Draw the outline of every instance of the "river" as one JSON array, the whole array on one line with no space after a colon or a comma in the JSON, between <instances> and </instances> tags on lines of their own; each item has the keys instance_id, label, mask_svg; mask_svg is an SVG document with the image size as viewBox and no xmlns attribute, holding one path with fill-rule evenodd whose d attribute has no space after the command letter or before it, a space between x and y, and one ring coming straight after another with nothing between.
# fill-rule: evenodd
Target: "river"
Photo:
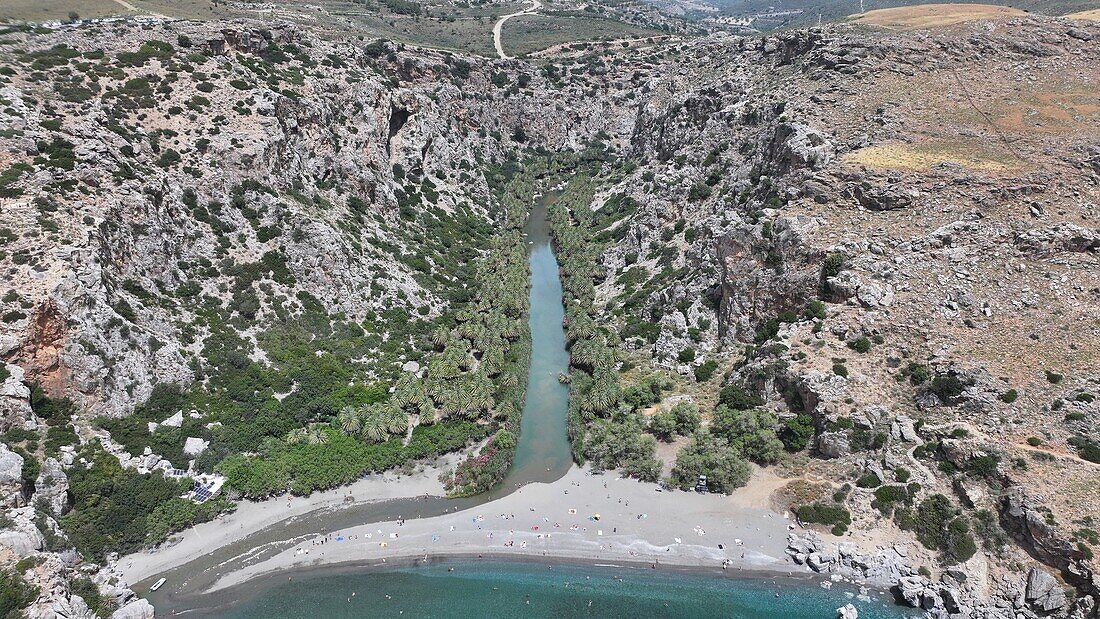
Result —
<instances>
[{"instance_id":1,"label":"river","mask_svg":"<svg viewBox=\"0 0 1100 619\"><path fill-rule=\"evenodd\" d=\"M710 570L673 570L657 572L627 567L609 568L558 561L530 563L500 559L478 561L441 559L418 567L398 564L386 569L326 567L295 573L292 581L281 574L266 576L244 585L206 594L201 593L221 575L276 554L299 543L301 539L370 522L392 521L400 517L428 517L476 506L510 493L526 483L557 481L573 466L565 425L569 388L558 381L558 374L569 367L563 328L562 292L558 264L551 247L546 213L559 194L549 193L536 201L526 226L531 276L529 320L532 340L531 364L516 454L506 479L491 492L461 499L417 498L362 504L334 511L319 511L288 520L205 555L164 574L153 575L137 587L155 605L160 616L186 613L190 617L242 618L249 617L302 617L404 616L463 617L500 614L536 617L576 616L733 616L750 618L782 616L795 619L826 616L847 600L840 591L827 592L805 580L730 579L730 575ZM904 616L882 599L860 604L860 616L881 619ZM166 576L168 582L157 592L146 591L154 577Z\"/></svg>"}]
</instances>

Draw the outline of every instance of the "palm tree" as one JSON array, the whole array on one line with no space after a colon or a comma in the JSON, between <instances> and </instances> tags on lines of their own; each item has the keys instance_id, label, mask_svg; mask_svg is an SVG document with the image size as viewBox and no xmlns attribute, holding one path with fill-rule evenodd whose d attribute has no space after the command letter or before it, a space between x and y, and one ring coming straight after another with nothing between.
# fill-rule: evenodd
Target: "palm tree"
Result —
<instances>
[{"instance_id":1,"label":"palm tree","mask_svg":"<svg viewBox=\"0 0 1100 619\"><path fill-rule=\"evenodd\" d=\"M448 384L443 391L441 401L441 409L444 415L447 416L462 413L467 409L468 405L466 394L464 390L458 388L452 384Z\"/></svg>"},{"instance_id":2,"label":"palm tree","mask_svg":"<svg viewBox=\"0 0 1100 619\"><path fill-rule=\"evenodd\" d=\"M498 347L494 347L485 351L481 361L480 369L488 376L498 375L504 364L504 352Z\"/></svg>"},{"instance_id":3,"label":"palm tree","mask_svg":"<svg viewBox=\"0 0 1100 619\"><path fill-rule=\"evenodd\" d=\"M389 433L387 425L387 421L381 413L380 409L377 405L373 405L362 410L362 434L369 440L373 442L381 442L387 438Z\"/></svg>"},{"instance_id":4,"label":"palm tree","mask_svg":"<svg viewBox=\"0 0 1100 619\"><path fill-rule=\"evenodd\" d=\"M411 374L404 374L398 380L396 384L392 399L395 405L401 408L405 408L411 405L419 405L426 396L424 385L418 378Z\"/></svg>"},{"instance_id":5,"label":"palm tree","mask_svg":"<svg viewBox=\"0 0 1100 619\"><path fill-rule=\"evenodd\" d=\"M596 323L585 312L570 318L570 323L566 335L567 343L571 345L579 340L591 339L596 336L597 330Z\"/></svg>"},{"instance_id":6,"label":"palm tree","mask_svg":"<svg viewBox=\"0 0 1100 619\"><path fill-rule=\"evenodd\" d=\"M570 350L571 360L574 365L580 367L589 369L593 368L598 358L602 352L602 342L597 339L581 339L576 342Z\"/></svg>"},{"instance_id":7,"label":"palm tree","mask_svg":"<svg viewBox=\"0 0 1100 619\"><path fill-rule=\"evenodd\" d=\"M441 349L448 341L451 337L450 329L445 326L441 325L432 330L431 339L432 344Z\"/></svg>"},{"instance_id":8,"label":"palm tree","mask_svg":"<svg viewBox=\"0 0 1100 619\"><path fill-rule=\"evenodd\" d=\"M495 407L493 413L493 418L510 419L515 412L515 405L510 401L506 400Z\"/></svg>"},{"instance_id":9,"label":"palm tree","mask_svg":"<svg viewBox=\"0 0 1100 619\"><path fill-rule=\"evenodd\" d=\"M362 425L360 414L356 408L351 406L345 406L339 412L337 418L338 424L340 428L345 434L350 435L358 433L361 429Z\"/></svg>"},{"instance_id":10,"label":"palm tree","mask_svg":"<svg viewBox=\"0 0 1100 619\"><path fill-rule=\"evenodd\" d=\"M404 411L394 406L385 406L382 411L382 416L388 433L397 435L406 433L408 427L408 417Z\"/></svg>"},{"instance_id":11,"label":"palm tree","mask_svg":"<svg viewBox=\"0 0 1100 619\"><path fill-rule=\"evenodd\" d=\"M297 428L287 433L284 440L289 445L295 445L306 441L308 436L308 430L305 428Z\"/></svg>"},{"instance_id":12,"label":"palm tree","mask_svg":"<svg viewBox=\"0 0 1100 619\"><path fill-rule=\"evenodd\" d=\"M328 435L324 430L324 429L318 426L312 426L307 433L307 440L310 445L315 445L326 444L328 441Z\"/></svg>"},{"instance_id":13,"label":"palm tree","mask_svg":"<svg viewBox=\"0 0 1100 619\"><path fill-rule=\"evenodd\" d=\"M420 404L418 409L420 424L425 425L429 425L435 423L437 419L437 414L435 408L431 402L426 399L425 401Z\"/></svg>"}]
</instances>

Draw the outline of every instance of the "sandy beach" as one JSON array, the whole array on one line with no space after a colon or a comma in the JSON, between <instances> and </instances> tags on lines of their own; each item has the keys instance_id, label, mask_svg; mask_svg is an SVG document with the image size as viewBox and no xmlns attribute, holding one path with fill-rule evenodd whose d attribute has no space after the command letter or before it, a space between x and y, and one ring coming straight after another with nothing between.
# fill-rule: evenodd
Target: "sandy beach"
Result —
<instances>
[{"instance_id":1,"label":"sandy beach","mask_svg":"<svg viewBox=\"0 0 1100 619\"><path fill-rule=\"evenodd\" d=\"M533 483L499 500L470 509L436 517L364 524L306 539L276 555L223 575L212 587L212 591L238 585L264 574L335 564L381 564L388 560L422 557L495 555L534 558L541 556L580 559L597 563L636 562L670 565L718 567L727 562L729 570L780 570L789 565L784 551L789 521L765 507L767 496L780 480L766 475L731 496L699 494L679 491L657 491L657 485L618 478L613 474L595 475L575 466L561 479L549 484ZM149 571L138 572L135 562L133 576L146 577Z\"/></svg>"}]
</instances>

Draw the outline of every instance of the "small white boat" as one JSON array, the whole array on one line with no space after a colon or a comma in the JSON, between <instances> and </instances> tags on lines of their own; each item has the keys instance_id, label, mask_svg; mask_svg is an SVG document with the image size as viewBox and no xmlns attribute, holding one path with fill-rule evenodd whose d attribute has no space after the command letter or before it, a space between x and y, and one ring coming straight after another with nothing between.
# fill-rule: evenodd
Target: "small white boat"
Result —
<instances>
[{"instance_id":1,"label":"small white boat","mask_svg":"<svg viewBox=\"0 0 1100 619\"><path fill-rule=\"evenodd\" d=\"M159 589L166 581L166 580L167 579L162 577L151 586L150 589L151 591L155 591Z\"/></svg>"}]
</instances>

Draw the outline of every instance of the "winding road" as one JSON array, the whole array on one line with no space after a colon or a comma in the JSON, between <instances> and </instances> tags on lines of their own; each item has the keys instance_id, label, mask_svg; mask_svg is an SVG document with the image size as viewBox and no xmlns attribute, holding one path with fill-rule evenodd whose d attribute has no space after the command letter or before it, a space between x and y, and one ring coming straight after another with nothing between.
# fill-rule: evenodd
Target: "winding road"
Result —
<instances>
[{"instance_id":1,"label":"winding road","mask_svg":"<svg viewBox=\"0 0 1100 619\"><path fill-rule=\"evenodd\" d=\"M501 41L502 28L505 22L511 18L535 13L542 5L539 0L531 0L531 6L523 10L503 16L494 24L493 31L494 42L496 50L500 59L508 59L513 58L504 52Z\"/></svg>"}]
</instances>

